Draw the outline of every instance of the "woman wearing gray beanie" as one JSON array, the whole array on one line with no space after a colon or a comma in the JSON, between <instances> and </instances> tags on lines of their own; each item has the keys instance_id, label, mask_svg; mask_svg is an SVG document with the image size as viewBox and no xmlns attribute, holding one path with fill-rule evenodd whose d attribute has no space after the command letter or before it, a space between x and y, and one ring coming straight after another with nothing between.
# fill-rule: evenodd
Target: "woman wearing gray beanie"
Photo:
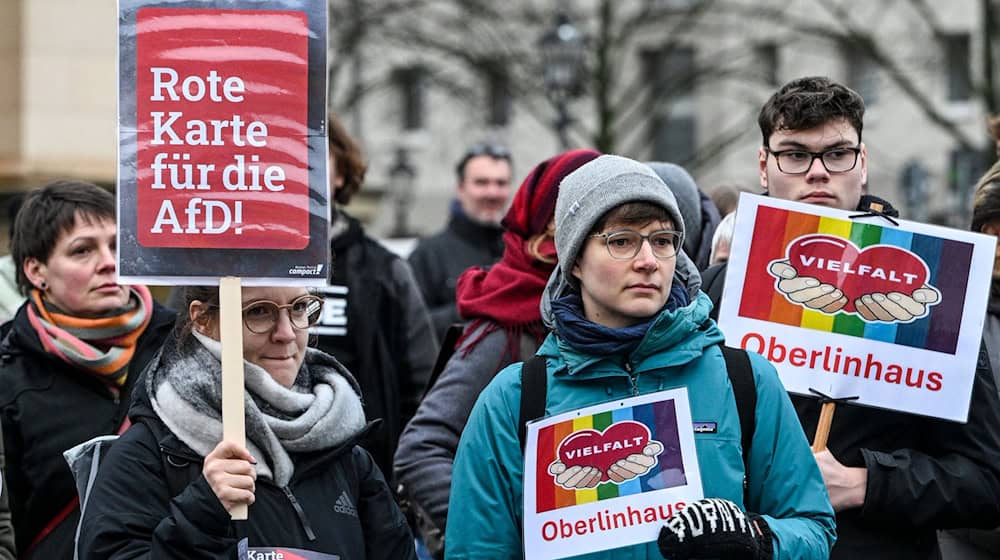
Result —
<instances>
[{"instance_id":1,"label":"woman wearing gray beanie","mask_svg":"<svg viewBox=\"0 0 1000 560\"><path fill-rule=\"evenodd\" d=\"M640 521L650 525L649 542L621 547L612 531L580 559L634 558L826 559L835 537L834 519L822 479L790 403L773 367L757 354L749 354L748 372L756 392L753 432L745 448L742 443L739 408L721 348L724 338L709 316L711 301L699 291L699 273L681 249L685 228L673 194L649 167L619 156L602 156L579 168L562 181L556 207L556 245L559 262L550 279L542 303L543 318L552 332L526 367L516 363L502 371L478 398L461 440L453 472L450 511L463 513L449 517L446 558L453 559L534 557L522 549L524 456L519 444L520 417L522 376L535 369L533 360L544 360L544 416L560 414L607 402L682 387L687 389L692 418L702 428L693 434L704 500L693 501L675 515ZM672 452L650 438L644 449L603 467L586 464L566 465L554 454L546 472L560 487L593 492L593 496L618 495L616 485L667 479ZM546 536L569 544L582 520L568 531Z\"/></svg>"}]
</instances>

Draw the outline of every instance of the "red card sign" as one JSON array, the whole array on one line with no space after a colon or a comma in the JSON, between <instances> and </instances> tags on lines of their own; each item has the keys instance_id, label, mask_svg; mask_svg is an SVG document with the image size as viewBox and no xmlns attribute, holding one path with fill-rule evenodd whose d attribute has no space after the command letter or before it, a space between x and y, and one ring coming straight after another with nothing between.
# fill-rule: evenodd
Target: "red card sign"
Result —
<instances>
[{"instance_id":1,"label":"red card sign","mask_svg":"<svg viewBox=\"0 0 1000 560\"><path fill-rule=\"evenodd\" d=\"M917 256L902 248L886 245L871 246L861 250L848 240L823 234L814 234L796 239L788 248L789 263L798 271L799 276L817 278L820 282L833 285L843 291L849 301L843 310L854 313L854 300L865 294L898 292L908 295L928 282L928 266Z\"/></svg>"},{"instance_id":2,"label":"red card sign","mask_svg":"<svg viewBox=\"0 0 1000 560\"><path fill-rule=\"evenodd\" d=\"M139 9L136 18L137 229L139 242L146 247L302 249L309 244L309 205L307 123L308 97L308 20L303 12L154 8Z\"/></svg>"},{"instance_id":3,"label":"red card sign","mask_svg":"<svg viewBox=\"0 0 1000 560\"><path fill-rule=\"evenodd\" d=\"M567 467L576 466L592 466L598 468L604 475L602 480L609 480L607 470L617 461L633 454L641 454L650 439L649 429L643 424L633 421L621 421L610 426L602 432L591 429L578 430L564 439L559 447L558 454L559 458Z\"/></svg>"}]
</instances>

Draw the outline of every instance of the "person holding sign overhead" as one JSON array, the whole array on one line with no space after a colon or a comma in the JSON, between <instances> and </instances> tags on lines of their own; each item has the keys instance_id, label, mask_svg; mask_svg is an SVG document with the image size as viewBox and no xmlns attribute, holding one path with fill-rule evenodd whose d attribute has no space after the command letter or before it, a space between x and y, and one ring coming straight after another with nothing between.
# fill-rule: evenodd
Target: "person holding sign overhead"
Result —
<instances>
[{"instance_id":1,"label":"person holding sign overhead","mask_svg":"<svg viewBox=\"0 0 1000 560\"><path fill-rule=\"evenodd\" d=\"M502 370L477 400L461 439L453 471L450 510L446 538L446 559L519 558L713 558L767 560L774 558L825 559L835 538L833 514L819 473L775 369L757 354L741 353L754 386L756 427L745 447L741 441L740 406L721 346L723 336L708 315L712 305L699 290L699 272L682 250L685 227L672 192L649 167L624 157L604 155L580 167L561 182L555 212L557 265L549 280L541 304L543 319L553 331L526 365L516 363ZM569 424L557 456L549 445L519 447L520 408L539 388L544 390L544 416L569 413L604 403L619 411L619 401L661 393L686 394L692 423L661 422L666 416L643 417L637 410L620 409L632 420L615 420L601 432ZM706 498L634 509L642 494L695 479L702 481L694 494ZM529 534L530 519L543 509L525 511L523 503L542 504L542 490L563 498L550 501L560 517L542 526L540 534ZM574 513L596 502L609 504L587 518L574 518ZM693 441L696 460L672 444L678 437ZM538 468L525 476L525 458L537 457ZM559 543L557 554L541 553L542 545ZM530 377L542 359L540 386ZM536 487L524 484L529 477L543 482Z\"/></svg>"},{"instance_id":2,"label":"person holding sign overhead","mask_svg":"<svg viewBox=\"0 0 1000 560\"><path fill-rule=\"evenodd\" d=\"M79 517L79 503L73 477L61 452L94 437L123 431L128 425L126 414L132 390L142 382L140 374L168 334L174 315L154 302L147 287L118 285L116 278L116 225L114 196L95 185L77 181L58 181L29 192L15 222L12 244L19 289L29 298L4 327L0 352L0 406L5 456L2 493L9 500L19 559L72 559L74 535Z\"/></svg>"},{"instance_id":3,"label":"person holding sign overhead","mask_svg":"<svg viewBox=\"0 0 1000 560\"><path fill-rule=\"evenodd\" d=\"M373 458L356 444L371 426L365 422L358 386L352 375L333 357L307 346L308 330L322 314L322 300L304 288L250 287L242 289L243 354L245 371L246 447L222 440L218 288L187 288L187 313L148 370L145 383L129 413L135 424L112 448L98 473L81 526L79 548L83 560L127 558L148 554L151 558L235 558L238 549L246 549L252 559L283 550L311 560L341 559L415 559L413 540L406 522ZM238 504L250 505L247 522L233 522L228 512Z\"/></svg>"},{"instance_id":4,"label":"person holding sign overhead","mask_svg":"<svg viewBox=\"0 0 1000 560\"><path fill-rule=\"evenodd\" d=\"M837 515L838 539L830 558L847 560L932 558L939 555L936 529L967 526L991 528L1000 523L1000 401L985 352L981 350L966 424L882 409L848 405L837 406L825 445L818 445L815 454ZM825 77L807 77L791 81L774 93L761 109L758 120L763 143L758 152L760 184L770 197L852 211L899 215L887 202L863 193L868 176L868 154L861 135L865 108L863 98L856 92ZM889 322L910 320L939 299L935 291L917 288L910 296L877 294L853 301L860 315ZM817 398L797 395L791 397L807 437L813 439L819 431L822 404ZM777 288L792 296L807 283L818 289L820 282L784 264L770 271L780 279ZM727 264L705 270L704 278L716 309L720 303ZM826 289L826 295L799 298L807 308L817 301L824 305L844 306L848 301L839 290ZM879 306L868 307L872 317L866 316L863 307L875 301ZM798 280L801 284L788 288L789 282Z\"/></svg>"}]
</instances>

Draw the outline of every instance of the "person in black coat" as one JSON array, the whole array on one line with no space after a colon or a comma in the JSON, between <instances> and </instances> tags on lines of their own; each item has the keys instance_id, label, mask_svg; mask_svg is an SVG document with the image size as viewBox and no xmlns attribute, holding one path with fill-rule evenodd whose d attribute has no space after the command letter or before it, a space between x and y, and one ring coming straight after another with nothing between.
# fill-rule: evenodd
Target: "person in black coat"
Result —
<instances>
[{"instance_id":1,"label":"person in black coat","mask_svg":"<svg viewBox=\"0 0 1000 560\"><path fill-rule=\"evenodd\" d=\"M140 373L169 331L174 315L155 304L144 286L123 286L116 283L116 220L114 196L93 184L73 181L54 182L29 193L16 220L12 244L19 288L29 298L0 332L0 414L4 444L3 493L9 504L11 522L19 559L72 559L73 541L79 513L75 482L62 454L64 450L99 435L113 434L124 428L130 394L141 378Z\"/></svg>"},{"instance_id":2,"label":"person in black coat","mask_svg":"<svg viewBox=\"0 0 1000 560\"><path fill-rule=\"evenodd\" d=\"M416 410L431 374L439 346L428 311L408 263L367 234L363 225L343 208L363 186L367 168L360 147L332 113L328 122L328 144L331 166L330 181L336 204L331 210L331 266L327 285L317 290L324 299L324 314L311 330L315 347L333 356L354 375L360 385L367 421L381 420L380 425L365 437L362 446L371 453L380 469L391 482L392 462L400 434Z\"/></svg>"},{"instance_id":3,"label":"person in black coat","mask_svg":"<svg viewBox=\"0 0 1000 560\"><path fill-rule=\"evenodd\" d=\"M242 290L246 446L222 439L218 289L187 288L188 314L147 370L143 389L129 414L135 425L115 442L99 467L81 523L78 551L82 560L146 557L159 559L231 559L244 546L250 557L273 557L277 550L291 551L305 557L381 560L416 559L414 543L405 519L371 456L356 444L368 428L355 379L335 358L307 346L309 327L315 325L322 312L322 299L301 288L249 287ZM248 521L231 521L231 512L238 506L249 505Z\"/></svg>"},{"instance_id":4,"label":"person in black coat","mask_svg":"<svg viewBox=\"0 0 1000 560\"><path fill-rule=\"evenodd\" d=\"M967 423L960 423L892 411L851 405L839 406L833 419L827 448L815 454L837 516L838 537L830 557L834 560L908 560L940 557L937 529L960 527L992 528L1000 522L1000 399L985 351L981 350L973 384ZM759 151L760 184L771 197L861 212L881 211L884 215L899 216L889 203L864 193L867 176L867 152L861 137L864 102L856 92L820 76L793 80L774 94L762 109L759 118L763 144ZM792 400L807 438L814 440L822 405L817 398L793 395ZM704 271L702 287L718 309L728 266L724 263Z\"/></svg>"}]
</instances>

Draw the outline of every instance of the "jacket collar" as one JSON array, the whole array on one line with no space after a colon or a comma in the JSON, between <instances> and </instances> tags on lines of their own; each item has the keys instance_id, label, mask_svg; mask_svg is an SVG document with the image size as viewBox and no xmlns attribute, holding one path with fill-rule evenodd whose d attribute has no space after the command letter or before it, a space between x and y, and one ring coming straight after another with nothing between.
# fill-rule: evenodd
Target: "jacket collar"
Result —
<instances>
[{"instance_id":1,"label":"jacket collar","mask_svg":"<svg viewBox=\"0 0 1000 560\"><path fill-rule=\"evenodd\" d=\"M627 356L596 356L579 353L553 333L548 336L538 351L539 355L556 360L559 364L555 372L556 376L577 379L589 379L627 375L623 369L623 363L627 360L631 365L633 373L639 374L686 364L696 359L703 354L705 348L722 342L725 338L714 322L709 319L711 302L707 295L699 292L689 305L673 311L665 310L661 311L638 346Z\"/></svg>"},{"instance_id":2,"label":"jacket collar","mask_svg":"<svg viewBox=\"0 0 1000 560\"><path fill-rule=\"evenodd\" d=\"M473 220L465 214L457 200L452 202L451 217L450 217L447 228L461 238L470 240L473 243L495 244L502 243L501 238L504 231L502 227L496 224L485 224L477 222Z\"/></svg>"}]
</instances>

